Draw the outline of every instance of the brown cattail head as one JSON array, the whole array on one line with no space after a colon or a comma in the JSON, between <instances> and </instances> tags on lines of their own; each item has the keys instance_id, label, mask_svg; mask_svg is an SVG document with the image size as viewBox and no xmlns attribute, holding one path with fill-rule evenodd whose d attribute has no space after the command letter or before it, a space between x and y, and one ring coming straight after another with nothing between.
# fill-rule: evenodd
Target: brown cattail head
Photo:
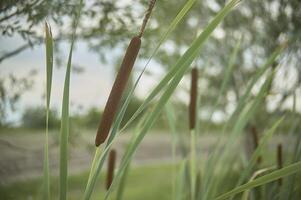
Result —
<instances>
[{"instance_id":1,"label":"brown cattail head","mask_svg":"<svg viewBox=\"0 0 301 200\"><path fill-rule=\"evenodd\" d=\"M190 96L189 113L189 124L190 130L194 129L195 128L196 118L197 94L198 76L198 70L196 67L192 69L191 74L191 81Z\"/></svg>"},{"instance_id":2,"label":"brown cattail head","mask_svg":"<svg viewBox=\"0 0 301 200\"><path fill-rule=\"evenodd\" d=\"M251 132L253 140L254 146L254 152L258 146L259 142L259 139L257 130L255 126L251 126ZM260 156L258 156L257 160L257 164L260 164L262 160L262 157Z\"/></svg>"},{"instance_id":3,"label":"brown cattail head","mask_svg":"<svg viewBox=\"0 0 301 200\"><path fill-rule=\"evenodd\" d=\"M141 38L144 33L145 28L147 23L149 19L153 8L156 2L156 0L150 0L149 3L149 5L144 17L142 25L140 30L138 36L139 37Z\"/></svg>"},{"instance_id":4,"label":"brown cattail head","mask_svg":"<svg viewBox=\"0 0 301 200\"><path fill-rule=\"evenodd\" d=\"M280 169L283 167L283 163L282 152L282 146L283 145L279 144L277 146L277 168ZM283 185L282 184L282 181L281 177L278 181L279 186Z\"/></svg>"},{"instance_id":5,"label":"brown cattail head","mask_svg":"<svg viewBox=\"0 0 301 200\"><path fill-rule=\"evenodd\" d=\"M110 187L112 183L114 177L114 173L116 160L116 151L113 149L112 149L109 154L108 166L107 171L108 169L107 174L107 178L106 187L107 191Z\"/></svg>"},{"instance_id":6,"label":"brown cattail head","mask_svg":"<svg viewBox=\"0 0 301 200\"><path fill-rule=\"evenodd\" d=\"M108 135L116 113L123 93L124 91L137 56L141 45L141 39L138 37L133 37L127 49L120 68L117 75L109 96L98 128L96 137L95 141L95 145L98 146L103 143L106 139Z\"/></svg>"}]
</instances>

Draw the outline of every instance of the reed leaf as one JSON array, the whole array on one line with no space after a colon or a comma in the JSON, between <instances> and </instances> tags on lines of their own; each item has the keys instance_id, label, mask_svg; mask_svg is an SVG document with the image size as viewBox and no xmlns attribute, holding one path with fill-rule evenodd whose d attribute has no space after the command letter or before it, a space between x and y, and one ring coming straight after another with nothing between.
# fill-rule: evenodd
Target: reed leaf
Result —
<instances>
[{"instance_id":1,"label":"reed leaf","mask_svg":"<svg viewBox=\"0 0 301 200\"><path fill-rule=\"evenodd\" d=\"M59 190L59 199L62 200L66 200L67 198L67 194L68 180L67 182L68 174L68 148L69 126L69 97L70 81L72 61L72 56L75 39L76 30L78 23L80 15L80 12L83 5L83 0L80 0L79 6L75 16L74 27L72 35L71 42L68 59L66 72L65 77L63 94L62 107L61 127L60 130L60 157Z\"/></svg>"},{"instance_id":2,"label":"reed leaf","mask_svg":"<svg viewBox=\"0 0 301 200\"><path fill-rule=\"evenodd\" d=\"M100 172L102 168L109 149L113 141L117 134L122 120L128 105L139 82L150 61L157 52L161 45L176 27L183 18L194 4L195 0L189 0L184 6L173 21L172 21L167 30L160 39L158 44L154 50L151 56L139 76L134 85L127 96L125 101L116 117L116 119L111 132L109 136L108 141L105 148L96 165L96 169L95 171L87 183L84 195L84 199L86 200L90 199L93 189ZM142 112L156 95L165 87L168 82L173 76L175 74L169 73L169 76L162 80L133 115L123 128L118 132L121 132ZM174 73L175 73L176 69L174 67Z\"/></svg>"},{"instance_id":3,"label":"reed leaf","mask_svg":"<svg viewBox=\"0 0 301 200\"><path fill-rule=\"evenodd\" d=\"M163 44L168 37L191 8L195 2L195 0L190 0L186 2L186 3L171 23L167 29L167 30L159 40L158 44L157 45L151 55L135 83L128 97L132 97L133 92L137 86L144 72L152 59L156 54L161 45ZM124 126L121 131L122 131L130 125L145 109L149 104L157 95L167 84L171 79L177 71L177 67L176 69L174 65L174 68L171 70L169 72L152 91L145 100L142 104L132 116L129 120Z\"/></svg>"},{"instance_id":4,"label":"reed leaf","mask_svg":"<svg viewBox=\"0 0 301 200\"><path fill-rule=\"evenodd\" d=\"M237 115L241 110L243 108L247 101L250 97L251 91L254 86L257 82L269 68L274 64L276 60L286 47L286 45L284 44L276 48L260 69L258 70L257 71L248 84L246 89L243 95L239 100L238 105L237 105L235 110L228 122L227 124L232 123L230 122L236 121L237 117Z\"/></svg>"},{"instance_id":5,"label":"reed leaf","mask_svg":"<svg viewBox=\"0 0 301 200\"><path fill-rule=\"evenodd\" d=\"M237 187L230 191L215 198L215 200L221 200L226 199L232 196L233 195L243 192L250 189L254 188L258 186L263 185L278 179L284 177L294 174L301 171L301 162L297 162L297 163L292 164L268 174L258 178L252 181Z\"/></svg>"},{"instance_id":6,"label":"reed leaf","mask_svg":"<svg viewBox=\"0 0 301 200\"><path fill-rule=\"evenodd\" d=\"M120 183L118 186L117 190L116 199L117 200L122 200L123 198L125 188L128 175L130 169L130 165L127 165L127 166L121 178Z\"/></svg>"},{"instance_id":7,"label":"reed leaf","mask_svg":"<svg viewBox=\"0 0 301 200\"><path fill-rule=\"evenodd\" d=\"M227 160L227 156L231 156L231 152L233 144L235 144L235 141L246 125L255 114L257 112L259 105L261 105L268 91L270 83L273 77L274 71L272 71L266 79L260 90L254 100L248 103L243 109L237 118L237 120L232 129L228 140L224 147L225 150L222 151L222 153L218 151L218 148L214 151L212 157L208 161L205 168L206 174L204 180L207 188L203 188L202 194L204 199L211 198L210 194L213 195L216 190L216 187L212 186L218 183L218 179L211 180L210 177L213 172L215 168L211 166L217 166L221 163L225 162ZM223 179L223 177L220 178Z\"/></svg>"},{"instance_id":8,"label":"reed leaf","mask_svg":"<svg viewBox=\"0 0 301 200\"><path fill-rule=\"evenodd\" d=\"M258 170L253 174L248 182L250 182L257 178L259 176L267 172L272 171L276 168L274 167L270 167L266 168ZM251 190L245 190L243 194L241 199L244 200L248 200L249 198L248 199L250 191Z\"/></svg>"},{"instance_id":9,"label":"reed leaf","mask_svg":"<svg viewBox=\"0 0 301 200\"><path fill-rule=\"evenodd\" d=\"M176 130L176 122L174 110L172 104L169 102L168 102L165 107L167 120L169 127L171 131L171 141L172 163L174 164L172 168L172 199L176 199L176 182L177 166L175 165L176 161L176 150L178 139L178 133Z\"/></svg>"},{"instance_id":10,"label":"reed leaf","mask_svg":"<svg viewBox=\"0 0 301 200\"><path fill-rule=\"evenodd\" d=\"M272 137L281 123L282 123L285 118L285 116L283 116L273 124L273 126L264 133L262 138L260 141L258 146L253 153L251 157L249 162L246 167L242 172L236 185L237 186L241 185L246 178L248 177L255 165L259 156L262 151L262 150L267 143Z\"/></svg>"},{"instance_id":11,"label":"reed leaf","mask_svg":"<svg viewBox=\"0 0 301 200\"><path fill-rule=\"evenodd\" d=\"M106 195L105 199L107 199L117 184L126 166L130 161L136 149L144 137L155 121L158 117L160 113L178 85L182 78L185 73L193 61L199 54L203 44L208 38L213 31L217 26L232 9L236 6L239 1L237 0L232 0L222 9L204 30L193 42L190 47L178 61L176 65L179 70L171 81L154 108L148 115L144 124L139 134L135 139L135 140L132 144L127 150L124 157L126 158L121 163L120 167L112 184L112 185Z\"/></svg>"},{"instance_id":12,"label":"reed leaf","mask_svg":"<svg viewBox=\"0 0 301 200\"><path fill-rule=\"evenodd\" d=\"M50 192L49 161L49 142L48 138L49 124L49 111L50 103L51 91L52 81L53 61L53 41L51 29L50 25L46 22L45 23L45 37L46 57L46 128L44 148L44 152L43 173L43 199L50 199Z\"/></svg>"}]
</instances>

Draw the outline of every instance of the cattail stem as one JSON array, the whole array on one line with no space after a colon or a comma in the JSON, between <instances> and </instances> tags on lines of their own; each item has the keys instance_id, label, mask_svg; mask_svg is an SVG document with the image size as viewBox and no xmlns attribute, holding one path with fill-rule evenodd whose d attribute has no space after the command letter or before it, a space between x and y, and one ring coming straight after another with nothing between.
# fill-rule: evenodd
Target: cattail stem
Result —
<instances>
[{"instance_id":1,"label":"cattail stem","mask_svg":"<svg viewBox=\"0 0 301 200\"><path fill-rule=\"evenodd\" d=\"M116 151L113 149L112 149L109 154L108 166L107 171L108 169L107 174L107 178L106 187L107 191L110 187L112 183L114 176L114 172L116 160Z\"/></svg>"},{"instance_id":2,"label":"cattail stem","mask_svg":"<svg viewBox=\"0 0 301 200\"><path fill-rule=\"evenodd\" d=\"M191 130L195 129L196 117L197 96L198 74L198 70L196 67L192 69L191 74L191 83L190 96L189 113L189 126L190 130Z\"/></svg>"},{"instance_id":3,"label":"cattail stem","mask_svg":"<svg viewBox=\"0 0 301 200\"><path fill-rule=\"evenodd\" d=\"M283 163L282 152L282 146L283 145L279 144L277 146L277 168L280 169L283 167ZM278 185L280 186L282 185L282 181L281 177L278 181Z\"/></svg>"},{"instance_id":4,"label":"cattail stem","mask_svg":"<svg viewBox=\"0 0 301 200\"><path fill-rule=\"evenodd\" d=\"M253 137L254 151L255 151L258 146L259 142L259 139L257 130L255 126L252 126L251 129L252 139ZM257 159L257 164L260 164L262 160L262 157L259 155Z\"/></svg>"},{"instance_id":5,"label":"cattail stem","mask_svg":"<svg viewBox=\"0 0 301 200\"><path fill-rule=\"evenodd\" d=\"M138 35L139 39L140 38L143 36L146 25L149 19L154 6L156 2L156 0L150 0L149 3L149 5L144 17L142 25Z\"/></svg>"},{"instance_id":6,"label":"cattail stem","mask_svg":"<svg viewBox=\"0 0 301 200\"><path fill-rule=\"evenodd\" d=\"M191 129L190 138L190 171L191 193L191 200L195 200L196 190L196 143L195 130L193 129Z\"/></svg>"},{"instance_id":7,"label":"cattail stem","mask_svg":"<svg viewBox=\"0 0 301 200\"><path fill-rule=\"evenodd\" d=\"M141 39L138 37L133 37L128 47L120 68L117 75L104 110L103 115L98 128L96 137L95 141L95 145L98 146L104 142L109 134L110 129L111 127L116 113L123 93L125 89L127 83L134 64L140 48L141 44Z\"/></svg>"}]
</instances>

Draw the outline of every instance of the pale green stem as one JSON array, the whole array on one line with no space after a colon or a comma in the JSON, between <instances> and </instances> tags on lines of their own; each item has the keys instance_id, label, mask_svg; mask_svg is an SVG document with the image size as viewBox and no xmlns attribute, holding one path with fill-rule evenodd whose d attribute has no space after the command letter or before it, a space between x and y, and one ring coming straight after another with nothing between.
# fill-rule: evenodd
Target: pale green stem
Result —
<instances>
[{"instance_id":1,"label":"pale green stem","mask_svg":"<svg viewBox=\"0 0 301 200\"><path fill-rule=\"evenodd\" d=\"M190 177L191 185L191 200L195 200L195 186L196 168L196 145L195 134L195 130L193 129L191 130L190 131L190 164L190 173L191 179Z\"/></svg>"}]
</instances>

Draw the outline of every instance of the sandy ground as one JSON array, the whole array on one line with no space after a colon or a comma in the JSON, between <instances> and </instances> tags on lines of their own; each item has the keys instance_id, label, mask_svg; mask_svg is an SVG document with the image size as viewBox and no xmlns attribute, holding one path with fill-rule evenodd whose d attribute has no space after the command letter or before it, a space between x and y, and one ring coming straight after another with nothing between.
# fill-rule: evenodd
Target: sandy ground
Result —
<instances>
[{"instance_id":1,"label":"sandy ground","mask_svg":"<svg viewBox=\"0 0 301 200\"><path fill-rule=\"evenodd\" d=\"M34 133L29 133L23 134L20 133L16 134L0 134L0 184L8 184L16 181L20 181L41 176L43 168L43 156L44 134ZM144 165L157 162L164 163L171 163L171 138L170 134L156 133L149 132L146 136L136 152L133 161L133 165ZM74 174L89 170L95 150L94 143L94 134L88 132L84 134L81 134L71 137L71 141L69 155L69 174ZM54 131L51 135L49 144L50 165L51 174L58 174L59 162L58 133ZM208 154L213 147L217 138L217 136L203 136L198 142L198 151L204 154ZM119 136L114 146L117 151L117 157L120 159L130 139L130 134L126 133ZM283 138L275 138L273 144L283 140ZM187 139L184 143L189 143Z\"/></svg>"}]
</instances>

